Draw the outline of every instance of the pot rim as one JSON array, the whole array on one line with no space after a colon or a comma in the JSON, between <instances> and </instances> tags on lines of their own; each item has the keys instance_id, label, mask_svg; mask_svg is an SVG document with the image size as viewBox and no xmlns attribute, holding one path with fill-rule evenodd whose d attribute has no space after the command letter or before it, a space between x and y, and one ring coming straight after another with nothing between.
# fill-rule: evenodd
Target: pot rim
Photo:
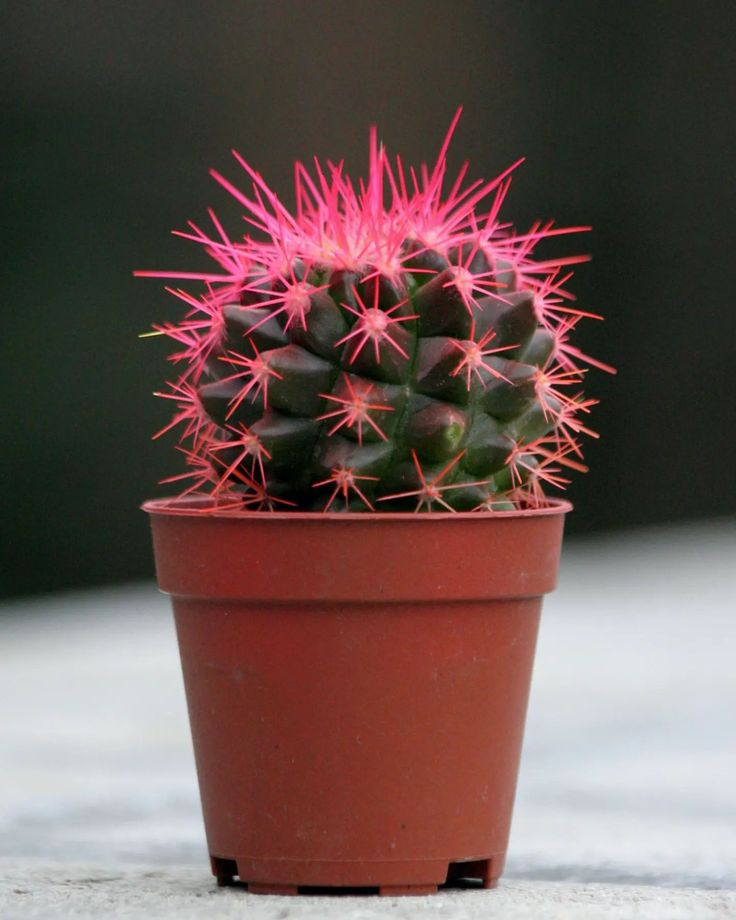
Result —
<instances>
[{"instance_id":1,"label":"pot rim","mask_svg":"<svg viewBox=\"0 0 736 920\"><path fill-rule=\"evenodd\" d=\"M511 511L463 512L432 511L428 512L375 512L265 511L239 510L215 511L211 508L213 500L210 496L187 496L150 499L142 503L141 509L149 514L164 517L186 517L205 520L293 521L306 522L360 522L374 524L381 522L436 521L455 521L514 519L566 514L573 510L572 503L564 499L547 499L549 505L539 508L519 509Z\"/></svg>"}]
</instances>

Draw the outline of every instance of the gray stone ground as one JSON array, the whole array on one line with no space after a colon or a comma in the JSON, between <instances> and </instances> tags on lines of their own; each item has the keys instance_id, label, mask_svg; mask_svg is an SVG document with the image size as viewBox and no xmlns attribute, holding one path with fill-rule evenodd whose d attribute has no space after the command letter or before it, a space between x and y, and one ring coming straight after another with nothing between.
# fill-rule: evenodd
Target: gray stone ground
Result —
<instances>
[{"instance_id":1,"label":"gray stone ground","mask_svg":"<svg viewBox=\"0 0 736 920\"><path fill-rule=\"evenodd\" d=\"M528 918L653 918L665 920L736 917L736 598L736 525L723 523L639 532L570 546L564 558L560 589L546 601L506 878L497 891L446 891L433 898L379 900L372 897L266 898L215 888L208 873L175 639L167 603L150 585L17 602L0 609L0 919L76 917L165 918L384 918Z\"/></svg>"},{"instance_id":2,"label":"gray stone ground","mask_svg":"<svg viewBox=\"0 0 736 920\"><path fill-rule=\"evenodd\" d=\"M160 918L230 920L246 917L250 920L345 920L446 920L625 920L720 920L736 916L736 892L633 886L509 880L495 891L443 891L432 897L380 899L374 896L302 896L295 898L251 895L236 889L216 889L202 869L186 868L158 869L127 867L121 871L75 867L37 867L31 880L19 881L29 866L8 864L0 869L0 904L8 904L3 909L2 920L45 920L53 917L80 920L114 917L123 920L156 920Z\"/></svg>"}]
</instances>

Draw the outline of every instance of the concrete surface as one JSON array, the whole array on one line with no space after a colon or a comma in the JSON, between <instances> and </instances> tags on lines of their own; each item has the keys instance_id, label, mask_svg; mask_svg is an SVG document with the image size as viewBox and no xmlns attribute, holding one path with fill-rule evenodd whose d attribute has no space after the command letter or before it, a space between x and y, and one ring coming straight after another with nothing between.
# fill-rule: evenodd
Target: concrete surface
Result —
<instances>
[{"instance_id":1,"label":"concrete surface","mask_svg":"<svg viewBox=\"0 0 736 920\"><path fill-rule=\"evenodd\" d=\"M521 881L510 879L494 891L443 891L432 897L379 899L375 896L300 896L296 898L250 895L237 889L215 889L204 871L194 868L105 870L65 866L36 868L32 878L20 882L17 877L28 872L27 863L0 868L0 902L3 920L45 920L62 916L82 920L114 917L123 920L156 920L169 917L184 920L247 918L251 920L345 920L450 920L663 920L720 920L736 916L736 892L634 886Z\"/></svg>"},{"instance_id":2,"label":"concrete surface","mask_svg":"<svg viewBox=\"0 0 736 920\"><path fill-rule=\"evenodd\" d=\"M451 890L432 898L396 900L359 897L262 898L237 889L218 891L209 876L173 628L166 601L149 585L16 602L0 608L0 918L122 917L374 918L587 918L736 918L736 550L734 521L715 524L638 532L569 546L564 559L560 589L546 601L506 877L498 891Z\"/></svg>"}]
</instances>

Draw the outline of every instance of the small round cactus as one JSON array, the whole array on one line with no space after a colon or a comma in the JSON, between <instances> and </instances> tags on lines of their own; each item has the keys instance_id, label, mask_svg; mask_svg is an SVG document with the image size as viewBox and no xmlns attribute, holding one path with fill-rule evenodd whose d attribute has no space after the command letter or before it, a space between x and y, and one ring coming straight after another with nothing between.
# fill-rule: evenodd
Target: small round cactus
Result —
<instances>
[{"instance_id":1,"label":"small round cactus","mask_svg":"<svg viewBox=\"0 0 736 920\"><path fill-rule=\"evenodd\" d=\"M202 245L218 267L211 273L143 272L139 275L198 281L202 288L198 294L166 288L187 306L182 321L153 327L178 345L170 360L184 368L161 396L175 403L174 419L163 431L178 427L187 470L164 481L184 484L184 494L209 493L214 510L385 511L507 511L545 505L545 487L565 487L567 469L582 470L580 435L594 435L584 422L594 402L580 392L586 363L607 369L569 343L570 332L587 313L570 306L569 267L585 256L533 262L530 252L541 238L588 229L538 224L520 235L498 217L516 164L490 182L466 181L467 163L454 180L447 179L446 152L459 116L457 112L433 168L406 168L399 157L391 159L371 131L369 177L355 186L340 164L315 165L314 175L296 163L296 213L289 212L259 174L235 153L251 187L244 193L215 171L212 176L244 207L250 233L233 241L211 211L212 232L193 224L181 235Z\"/></svg>"}]
</instances>

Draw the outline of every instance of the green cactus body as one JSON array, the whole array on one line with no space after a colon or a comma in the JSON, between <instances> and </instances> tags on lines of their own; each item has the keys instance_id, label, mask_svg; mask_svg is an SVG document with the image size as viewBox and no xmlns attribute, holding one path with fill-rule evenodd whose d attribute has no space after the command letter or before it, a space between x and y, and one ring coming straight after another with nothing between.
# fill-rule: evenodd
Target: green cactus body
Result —
<instances>
[{"instance_id":1,"label":"green cactus body","mask_svg":"<svg viewBox=\"0 0 736 920\"><path fill-rule=\"evenodd\" d=\"M405 290L394 291L389 283L379 305L382 283L372 266L366 266L364 288L375 289L367 304L355 283L341 300L332 276L315 269L313 281L318 288L298 316L271 316L267 309L238 304L224 305L225 329L215 380L200 383L197 394L222 443L253 435L251 449L229 473L233 485L251 479L254 454L262 454L266 492L301 509L324 509L326 505L357 510L388 501L396 511L422 503L453 510L478 508L522 481L508 476L508 463L517 444L545 435L555 424L536 395L536 378L547 357L539 348L539 365L522 360L539 327L532 292L508 289L464 303L448 270L427 282L427 274L404 273ZM224 453L219 456L225 470L230 466ZM504 481L500 491L495 477Z\"/></svg>"}]
</instances>

